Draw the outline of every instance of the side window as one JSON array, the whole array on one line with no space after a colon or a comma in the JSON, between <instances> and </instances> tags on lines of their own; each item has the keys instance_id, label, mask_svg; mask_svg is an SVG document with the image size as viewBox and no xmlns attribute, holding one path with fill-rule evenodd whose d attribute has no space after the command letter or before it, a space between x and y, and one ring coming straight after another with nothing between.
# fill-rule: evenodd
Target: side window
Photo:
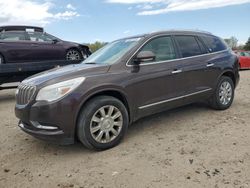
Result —
<instances>
[{"instance_id":1,"label":"side window","mask_svg":"<svg viewBox=\"0 0 250 188\"><path fill-rule=\"evenodd\" d=\"M218 37L213 36L209 36L209 35L207 36L203 36L201 37L204 42L207 46L209 50L209 52L216 52L221 51L227 49L227 47L225 43L221 41Z\"/></svg>"},{"instance_id":2,"label":"side window","mask_svg":"<svg viewBox=\"0 0 250 188\"><path fill-rule=\"evenodd\" d=\"M19 32L5 31L7 32L2 32L0 36L0 39L6 41L22 41L26 40L25 37L25 36L24 32Z\"/></svg>"},{"instance_id":3,"label":"side window","mask_svg":"<svg viewBox=\"0 0 250 188\"><path fill-rule=\"evenodd\" d=\"M180 52L184 58L203 54L199 45L195 37L193 36L175 36L175 38L180 50Z\"/></svg>"},{"instance_id":4,"label":"side window","mask_svg":"<svg viewBox=\"0 0 250 188\"><path fill-rule=\"evenodd\" d=\"M29 37L31 41L38 42L50 42L54 39L48 35L44 33L38 32L28 32Z\"/></svg>"},{"instance_id":5,"label":"side window","mask_svg":"<svg viewBox=\"0 0 250 188\"><path fill-rule=\"evenodd\" d=\"M48 42L52 41L56 39L57 39L57 38L53 36L46 33L44 33L43 36L44 36L44 40Z\"/></svg>"},{"instance_id":6,"label":"side window","mask_svg":"<svg viewBox=\"0 0 250 188\"><path fill-rule=\"evenodd\" d=\"M203 54L208 53L206 48L202 42L201 42L200 38L197 38L197 41L201 50Z\"/></svg>"},{"instance_id":7,"label":"side window","mask_svg":"<svg viewBox=\"0 0 250 188\"><path fill-rule=\"evenodd\" d=\"M172 40L170 36L165 36L167 37L160 37L152 40L147 43L141 50L142 51L152 51L156 56L156 62L159 61L165 61L175 59L176 57L175 51L173 45Z\"/></svg>"}]
</instances>

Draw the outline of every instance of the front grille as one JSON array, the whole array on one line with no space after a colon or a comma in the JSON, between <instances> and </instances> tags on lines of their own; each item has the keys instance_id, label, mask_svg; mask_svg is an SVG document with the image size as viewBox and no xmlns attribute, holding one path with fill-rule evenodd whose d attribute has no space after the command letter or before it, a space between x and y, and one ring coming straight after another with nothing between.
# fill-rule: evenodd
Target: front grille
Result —
<instances>
[{"instance_id":1,"label":"front grille","mask_svg":"<svg viewBox=\"0 0 250 188\"><path fill-rule=\"evenodd\" d=\"M29 103L33 96L34 96L36 90L37 89L33 86L26 85L22 83L18 86L18 91L16 96L16 100L17 104L21 105L25 105Z\"/></svg>"}]
</instances>

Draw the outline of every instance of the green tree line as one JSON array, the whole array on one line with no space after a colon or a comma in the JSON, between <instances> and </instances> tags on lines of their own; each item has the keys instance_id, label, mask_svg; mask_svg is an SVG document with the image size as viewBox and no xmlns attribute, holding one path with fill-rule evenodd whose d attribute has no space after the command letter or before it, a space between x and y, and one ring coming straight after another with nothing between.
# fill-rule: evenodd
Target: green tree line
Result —
<instances>
[{"instance_id":1,"label":"green tree line","mask_svg":"<svg viewBox=\"0 0 250 188\"><path fill-rule=\"evenodd\" d=\"M243 50L250 51L250 36L248 39L246 43L242 45L243 44L238 45L238 39L235 37L233 36L227 39L224 39L224 40L228 45L230 47L234 50Z\"/></svg>"},{"instance_id":2,"label":"green tree line","mask_svg":"<svg viewBox=\"0 0 250 188\"><path fill-rule=\"evenodd\" d=\"M102 42L96 41L95 43L91 43L87 44L89 47L92 53L96 51L101 48L107 44L107 42Z\"/></svg>"}]
</instances>

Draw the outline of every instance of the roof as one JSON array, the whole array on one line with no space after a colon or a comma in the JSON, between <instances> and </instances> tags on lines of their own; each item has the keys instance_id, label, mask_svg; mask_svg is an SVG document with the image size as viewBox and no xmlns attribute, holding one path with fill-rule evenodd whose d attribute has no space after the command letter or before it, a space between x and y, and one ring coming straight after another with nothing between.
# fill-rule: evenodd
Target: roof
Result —
<instances>
[{"instance_id":1,"label":"roof","mask_svg":"<svg viewBox=\"0 0 250 188\"><path fill-rule=\"evenodd\" d=\"M42 27L32 26L24 26L13 25L9 26L0 26L0 32L5 31L21 31L34 30L36 32L44 32L44 29Z\"/></svg>"},{"instance_id":2,"label":"roof","mask_svg":"<svg viewBox=\"0 0 250 188\"><path fill-rule=\"evenodd\" d=\"M122 38L125 39L138 38L147 37L151 37L157 35L176 35L174 34L187 35L214 35L211 33L206 31L196 30L176 30L172 29L174 30L169 30L157 31L149 33L138 35L136 35L128 37Z\"/></svg>"},{"instance_id":3,"label":"roof","mask_svg":"<svg viewBox=\"0 0 250 188\"><path fill-rule=\"evenodd\" d=\"M196 30L177 30L173 29L171 30L167 30L152 32L147 35L153 35L168 34L184 34L188 35L189 34L191 35L196 34L194 35L201 34L205 34L212 35L212 33L206 31Z\"/></svg>"}]
</instances>

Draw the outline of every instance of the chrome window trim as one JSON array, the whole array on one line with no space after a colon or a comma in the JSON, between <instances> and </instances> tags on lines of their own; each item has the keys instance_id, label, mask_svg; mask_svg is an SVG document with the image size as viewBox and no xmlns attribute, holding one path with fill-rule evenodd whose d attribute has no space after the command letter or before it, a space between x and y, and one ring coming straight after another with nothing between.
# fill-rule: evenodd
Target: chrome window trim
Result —
<instances>
[{"instance_id":1,"label":"chrome window trim","mask_svg":"<svg viewBox=\"0 0 250 188\"><path fill-rule=\"evenodd\" d=\"M211 55L220 53L225 52L229 50L229 48L227 48L227 49L216 52L203 54L199 55L193 56L182 58L178 58L170 60L162 61L157 61L150 63L143 63L139 65L141 66L150 65L162 63L166 63L174 61L183 60L197 57L201 57ZM160 34L162 35L157 35L150 38L145 41L133 54L126 63L127 68L128 67L131 67L135 65L130 65L129 63L135 55L135 54L139 52L144 45L149 41L155 38L160 37L174 36L176 35L164 34ZM194 36L196 36L195 34Z\"/></svg>"},{"instance_id":2,"label":"chrome window trim","mask_svg":"<svg viewBox=\"0 0 250 188\"><path fill-rule=\"evenodd\" d=\"M173 98L157 102L146 105L139 107L140 110L143 109L157 105L173 101L178 100L183 98L192 96L198 94L206 92L212 90L212 88L208 88L208 89L203 90L189 94Z\"/></svg>"}]
</instances>

